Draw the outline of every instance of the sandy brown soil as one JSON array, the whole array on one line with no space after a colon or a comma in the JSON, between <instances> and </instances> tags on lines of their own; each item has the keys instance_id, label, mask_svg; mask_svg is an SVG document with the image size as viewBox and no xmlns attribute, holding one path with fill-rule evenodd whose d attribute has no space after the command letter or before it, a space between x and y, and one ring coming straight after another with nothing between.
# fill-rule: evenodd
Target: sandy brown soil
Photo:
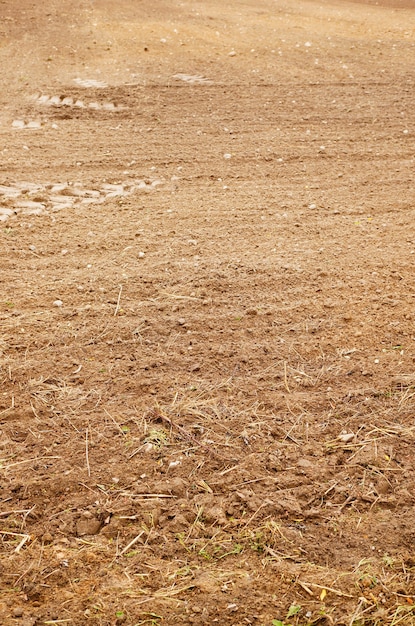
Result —
<instances>
[{"instance_id":1,"label":"sandy brown soil","mask_svg":"<svg viewBox=\"0 0 415 626\"><path fill-rule=\"evenodd\" d=\"M134 0L0 0L0 202L1 324L0 347L0 538L0 623L5 625L66 624L128 625L225 624L236 626L415 624L414 312L415 198L413 179L415 162L415 8L413 0L346 1L340 0L214 0L173 2Z\"/></svg>"}]
</instances>

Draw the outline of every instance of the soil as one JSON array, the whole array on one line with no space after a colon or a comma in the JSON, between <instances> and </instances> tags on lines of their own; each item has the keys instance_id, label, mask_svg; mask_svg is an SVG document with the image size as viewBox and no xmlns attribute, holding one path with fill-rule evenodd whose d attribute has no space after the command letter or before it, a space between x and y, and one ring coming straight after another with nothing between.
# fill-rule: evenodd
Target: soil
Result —
<instances>
[{"instance_id":1,"label":"soil","mask_svg":"<svg viewBox=\"0 0 415 626\"><path fill-rule=\"evenodd\" d=\"M413 0L354 1L334 0L203 0L174 2L134 0L1 0L0 183L1 332L0 339L0 538L0 623L6 625L64 624L135 625L215 624L271 626L415 624L414 316L415 8Z\"/></svg>"}]
</instances>

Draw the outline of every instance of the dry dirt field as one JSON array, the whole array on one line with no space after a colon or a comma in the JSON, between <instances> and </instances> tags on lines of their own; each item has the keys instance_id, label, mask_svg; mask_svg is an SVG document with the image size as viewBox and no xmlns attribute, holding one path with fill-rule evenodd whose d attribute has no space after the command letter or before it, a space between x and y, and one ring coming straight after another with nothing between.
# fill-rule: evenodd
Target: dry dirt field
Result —
<instances>
[{"instance_id":1,"label":"dry dirt field","mask_svg":"<svg viewBox=\"0 0 415 626\"><path fill-rule=\"evenodd\" d=\"M182 0L0 0L0 318L0 548L0 625L176 626L180 624L246 626L405 626L415 623L415 325L415 103L415 0Z\"/></svg>"}]
</instances>

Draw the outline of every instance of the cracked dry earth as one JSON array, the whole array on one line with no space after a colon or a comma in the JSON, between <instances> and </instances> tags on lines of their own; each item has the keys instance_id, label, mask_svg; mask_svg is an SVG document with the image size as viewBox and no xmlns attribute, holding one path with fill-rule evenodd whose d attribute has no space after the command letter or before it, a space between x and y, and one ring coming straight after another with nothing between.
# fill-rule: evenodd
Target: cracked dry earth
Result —
<instances>
[{"instance_id":1,"label":"cracked dry earth","mask_svg":"<svg viewBox=\"0 0 415 626\"><path fill-rule=\"evenodd\" d=\"M7 626L54 624L141 625L214 624L270 626L403 626L415 623L414 315L415 7L412 0L262 0L145 2L141 0L1 0L0 185L0 437L0 624Z\"/></svg>"}]
</instances>

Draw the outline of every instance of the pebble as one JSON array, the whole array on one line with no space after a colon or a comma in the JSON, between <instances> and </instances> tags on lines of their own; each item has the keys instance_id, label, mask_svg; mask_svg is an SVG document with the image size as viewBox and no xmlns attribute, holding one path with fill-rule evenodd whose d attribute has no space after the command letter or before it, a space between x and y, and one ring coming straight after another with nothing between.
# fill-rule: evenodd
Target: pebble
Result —
<instances>
[{"instance_id":1,"label":"pebble","mask_svg":"<svg viewBox=\"0 0 415 626\"><path fill-rule=\"evenodd\" d=\"M351 441L355 438L355 434L353 433L341 433L338 437L339 440L345 443L347 443Z\"/></svg>"},{"instance_id":2,"label":"pebble","mask_svg":"<svg viewBox=\"0 0 415 626\"><path fill-rule=\"evenodd\" d=\"M63 302L60 300L55 300L53 303L53 305L57 307L61 307L63 306Z\"/></svg>"}]
</instances>

